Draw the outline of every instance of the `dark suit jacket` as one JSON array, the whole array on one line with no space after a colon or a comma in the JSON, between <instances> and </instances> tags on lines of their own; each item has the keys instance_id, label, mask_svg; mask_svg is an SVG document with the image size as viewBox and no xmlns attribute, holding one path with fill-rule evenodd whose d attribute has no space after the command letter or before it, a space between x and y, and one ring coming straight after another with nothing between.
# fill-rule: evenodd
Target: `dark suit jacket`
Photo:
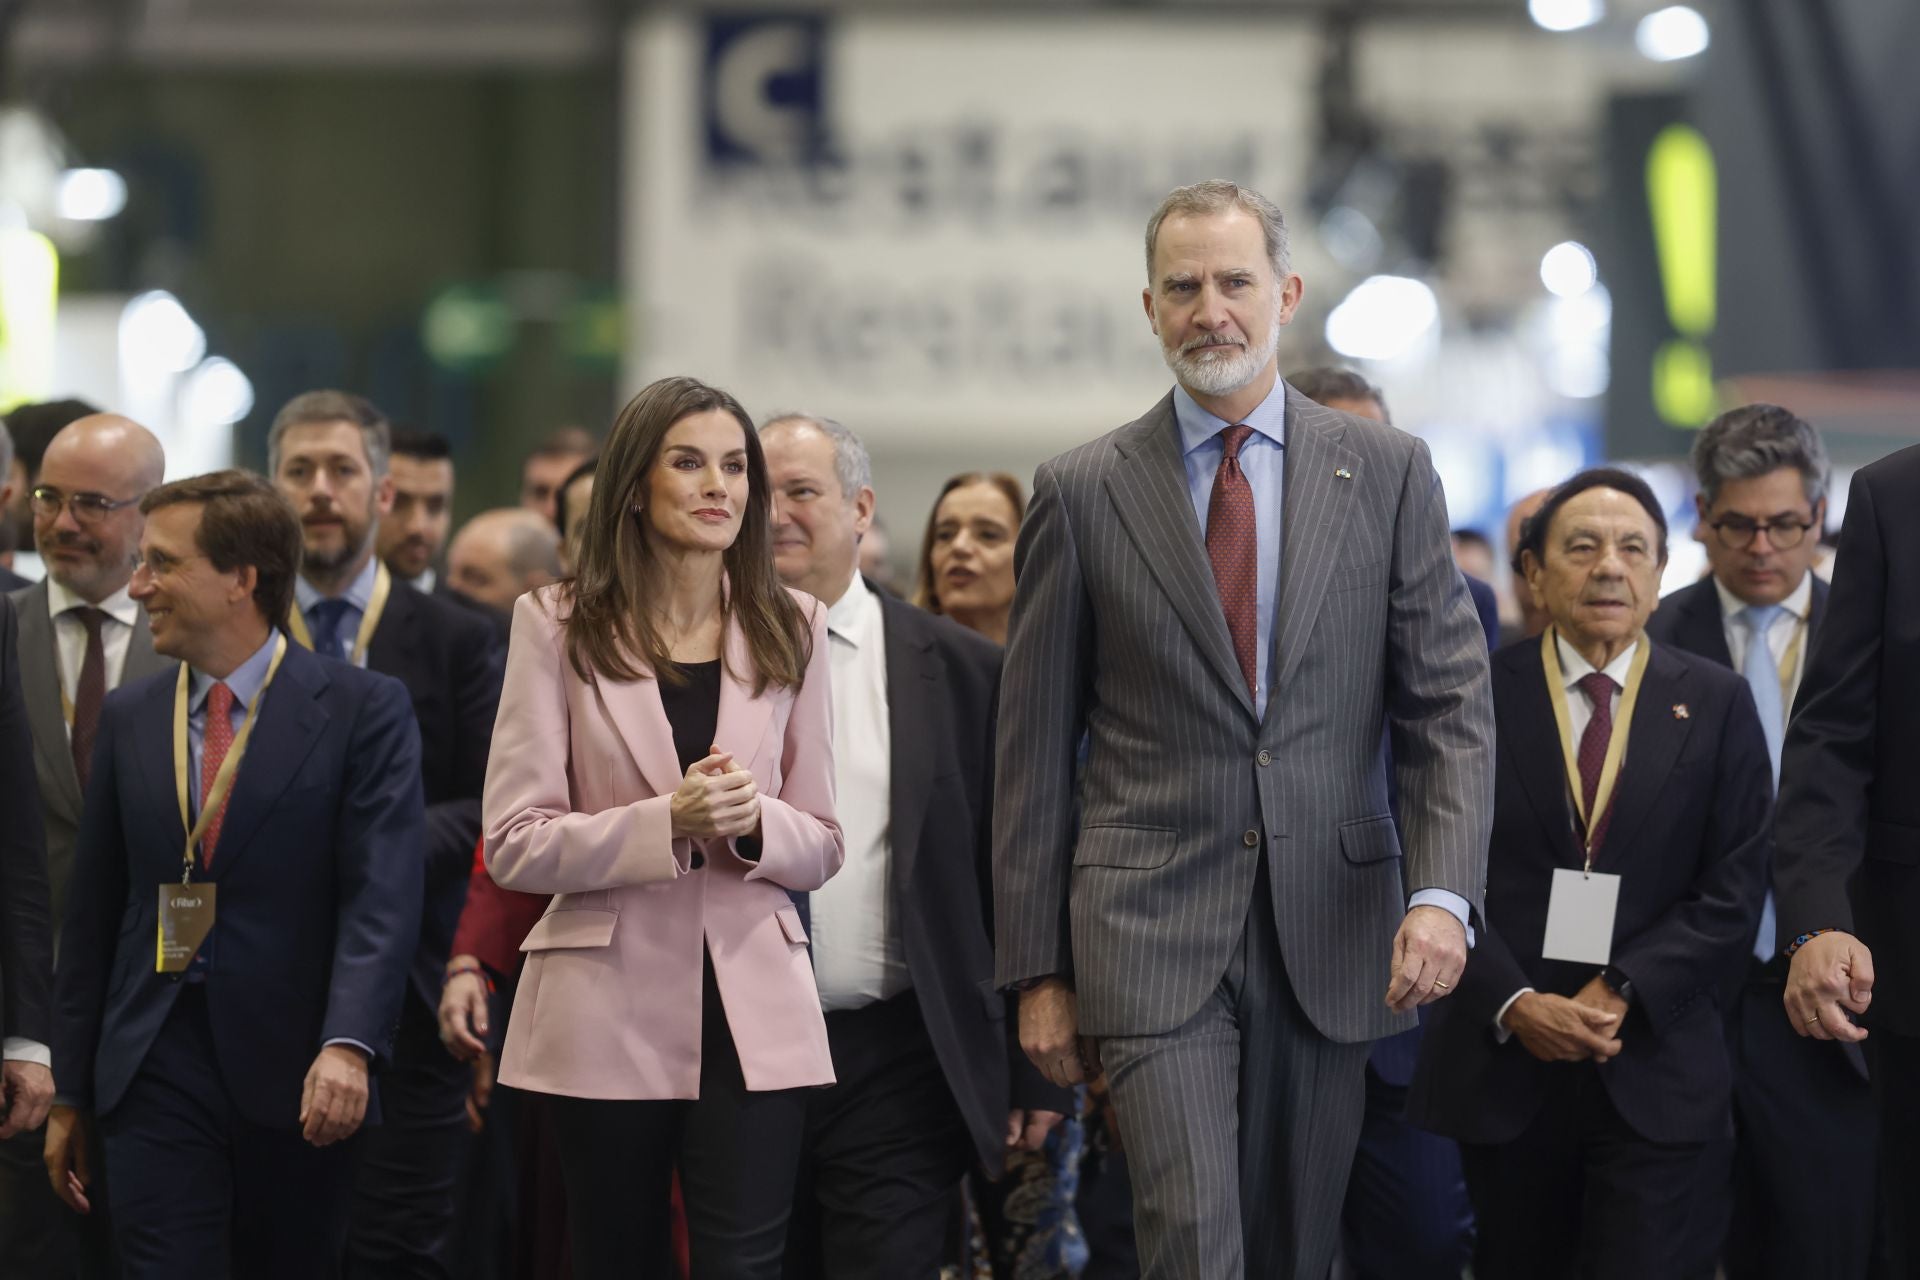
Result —
<instances>
[{"instance_id":1,"label":"dark suit jacket","mask_svg":"<svg viewBox=\"0 0 1920 1280\"><path fill-rule=\"evenodd\" d=\"M0 1037L20 1036L46 1044L50 1037L53 944L46 848L17 652L17 621L13 602L0 595Z\"/></svg>"},{"instance_id":2,"label":"dark suit jacket","mask_svg":"<svg viewBox=\"0 0 1920 1280\"><path fill-rule=\"evenodd\" d=\"M509 640L511 627L511 611L495 609L451 587L447 582L445 576L441 574L436 576L435 584L429 594L435 598L457 606L484 619L495 629L498 647L504 652Z\"/></svg>"},{"instance_id":3,"label":"dark suit jacket","mask_svg":"<svg viewBox=\"0 0 1920 1280\"><path fill-rule=\"evenodd\" d=\"M1920 939L1912 927L1920 909L1920 589L1920 447L1910 447L1855 472L1824 623L1811 649L1784 745L1773 871L1782 948L1800 933L1827 926L1852 931L1873 950L1877 980L1871 1012L1861 1021L1903 1036L1920 1036Z\"/></svg>"},{"instance_id":4,"label":"dark suit jacket","mask_svg":"<svg viewBox=\"0 0 1920 1280\"><path fill-rule=\"evenodd\" d=\"M994 984L991 845L994 744L1001 662L1000 647L948 619L929 614L882 592L876 592L882 612L892 753L890 772L891 889L905 956L926 1029L984 1167L996 1173L1004 1166L1006 1114L1011 1106L1070 1112L1072 1095L1045 1082L1020 1048L1012 1003Z\"/></svg>"},{"instance_id":5,"label":"dark suit jacket","mask_svg":"<svg viewBox=\"0 0 1920 1280\"><path fill-rule=\"evenodd\" d=\"M20 672L25 694L28 723L33 735L33 755L46 834L46 854L56 932L65 915L77 831L82 817L83 796L74 764L62 700L56 636L49 608L47 585L44 579L11 597L18 611ZM156 654L144 607L139 613L129 641L119 684L129 684L149 675L178 670L174 661Z\"/></svg>"},{"instance_id":6,"label":"dark suit jacket","mask_svg":"<svg viewBox=\"0 0 1920 1280\"><path fill-rule=\"evenodd\" d=\"M423 828L418 733L399 684L291 646L265 698L235 784L208 879L220 887L205 996L223 1081L238 1110L252 1122L284 1130L295 1126L305 1074L323 1043L336 1037L357 1040L384 1058L390 1051L420 918ZM56 980L55 1073L62 1097L103 1114L118 1104L166 1020L182 984L154 969L158 885L179 881L184 840L172 773L175 676L161 674L118 689L104 703Z\"/></svg>"},{"instance_id":7,"label":"dark suit jacket","mask_svg":"<svg viewBox=\"0 0 1920 1280\"><path fill-rule=\"evenodd\" d=\"M1647 624L1647 633L1656 643L1673 646L1731 668L1733 664L1727 644L1719 595L1713 578L1710 576L1665 596ZM1809 614L1809 643L1817 637L1824 621L1830 590L1826 583L1814 576Z\"/></svg>"},{"instance_id":8,"label":"dark suit jacket","mask_svg":"<svg viewBox=\"0 0 1920 1280\"><path fill-rule=\"evenodd\" d=\"M413 990L436 1010L449 950L465 897L474 846L480 831L480 799L502 678L503 655L488 621L469 609L423 594L397 578L368 649L367 669L395 677L406 687L417 719L421 744L420 761L426 802L425 897L418 949L411 969Z\"/></svg>"},{"instance_id":9,"label":"dark suit jacket","mask_svg":"<svg viewBox=\"0 0 1920 1280\"><path fill-rule=\"evenodd\" d=\"M1643 1138L1656 1142L1700 1142L1724 1136L1730 1123L1730 1071L1717 995L1749 950L1762 899L1771 769L1757 715L1744 680L1722 667L1656 644L1649 655L1609 828L1594 869L1621 875L1612 961L1633 982L1637 994L1620 1032L1622 1052L1598 1072L1617 1111ZM1521 987L1570 996L1597 974L1598 966L1541 959L1552 872L1583 865L1573 829L1561 746L1536 639L1501 650L1492 661L1497 735L1496 799L1487 891L1487 921L1454 996L1436 1007L1409 1099L1409 1116L1423 1126L1470 1143L1503 1143L1518 1137L1537 1115L1549 1076L1568 1065L1540 1063L1514 1037L1498 1044L1493 1019Z\"/></svg>"},{"instance_id":10,"label":"dark suit jacket","mask_svg":"<svg viewBox=\"0 0 1920 1280\"><path fill-rule=\"evenodd\" d=\"M14 572L10 568L0 567L0 594L10 593L24 589L32 584L30 580Z\"/></svg>"}]
</instances>

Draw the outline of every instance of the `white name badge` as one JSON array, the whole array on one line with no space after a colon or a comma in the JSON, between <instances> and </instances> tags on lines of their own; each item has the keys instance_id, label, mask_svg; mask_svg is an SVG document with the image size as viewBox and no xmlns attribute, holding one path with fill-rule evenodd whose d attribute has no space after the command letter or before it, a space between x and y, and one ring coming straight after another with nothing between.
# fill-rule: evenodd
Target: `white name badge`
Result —
<instances>
[{"instance_id":1,"label":"white name badge","mask_svg":"<svg viewBox=\"0 0 1920 1280\"><path fill-rule=\"evenodd\" d=\"M1611 946L1621 877L1616 874L1592 873L1562 867L1553 872L1542 958L1604 966L1611 963Z\"/></svg>"}]
</instances>

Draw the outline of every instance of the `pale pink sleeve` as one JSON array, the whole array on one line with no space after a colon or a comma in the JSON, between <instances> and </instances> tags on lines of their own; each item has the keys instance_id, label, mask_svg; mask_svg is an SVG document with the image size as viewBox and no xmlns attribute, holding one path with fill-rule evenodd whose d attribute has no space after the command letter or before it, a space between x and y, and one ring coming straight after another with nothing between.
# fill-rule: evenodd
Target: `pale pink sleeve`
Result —
<instances>
[{"instance_id":1,"label":"pale pink sleeve","mask_svg":"<svg viewBox=\"0 0 1920 1280\"><path fill-rule=\"evenodd\" d=\"M845 857L844 837L835 814L829 643L826 628L826 609L808 597L803 603L812 610L812 644L810 660L787 722L781 758L782 782L778 796L761 795L761 854L747 873L746 879L767 879L785 888L806 892L818 889L840 869Z\"/></svg>"},{"instance_id":2,"label":"pale pink sleeve","mask_svg":"<svg viewBox=\"0 0 1920 1280\"><path fill-rule=\"evenodd\" d=\"M486 866L497 885L529 893L577 893L673 879L689 870L690 842L671 838L671 795L656 796L593 813L574 812L568 774L601 769L597 761L571 761L566 657L561 629L551 610L556 607L551 589L525 594L516 603L505 675L490 753L482 809Z\"/></svg>"}]
</instances>

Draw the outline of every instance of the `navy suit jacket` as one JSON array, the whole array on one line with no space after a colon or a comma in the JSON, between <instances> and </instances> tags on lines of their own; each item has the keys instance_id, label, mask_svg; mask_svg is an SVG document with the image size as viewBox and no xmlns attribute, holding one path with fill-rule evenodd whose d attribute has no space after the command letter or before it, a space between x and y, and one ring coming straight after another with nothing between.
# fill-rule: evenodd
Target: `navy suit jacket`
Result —
<instances>
[{"instance_id":1,"label":"navy suit jacket","mask_svg":"<svg viewBox=\"0 0 1920 1280\"><path fill-rule=\"evenodd\" d=\"M1647 634L1658 643L1671 645L1731 668L1732 660L1726 641L1721 605L1714 579L1710 575L1663 598L1647 624ZM1812 591L1809 611L1809 647L1822 628L1830 592L1829 585L1815 576L1812 580Z\"/></svg>"},{"instance_id":2,"label":"navy suit jacket","mask_svg":"<svg viewBox=\"0 0 1920 1280\"><path fill-rule=\"evenodd\" d=\"M292 644L268 689L230 799L212 864L201 879L218 885L217 922L207 944L206 1000L222 1081L241 1115L262 1126L296 1128L304 1077L324 1042L346 1037L388 1056L421 919L423 827L418 732L403 687L389 678L323 660ZM178 976L155 973L158 885L179 882L184 838L173 778L172 720L176 677L169 672L116 689L104 704L76 854L56 981L55 1073L62 1100L105 1114L118 1104L164 1025L182 986Z\"/></svg>"},{"instance_id":3,"label":"navy suit jacket","mask_svg":"<svg viewBox=\"0 0 1920 1280\"><path fill-rule=\"evenodd\" d=\"M0 594L0 1035L46 1042L49 1036L51 980L53 948L48 863L31 736L20 682L15 605Z\"/></svg>"},{"instance_id":4,"label":"navy suit jacket","mask_svg":"<svg viewBox=\"0 0 1920 1280\"><path fill-rule=\"evenodd\" d=\"M1762 903L1772 772L1754 703L1743 679L1722 666L1656 643L1650 652L1607 834L1594 869L1622 875L1612 947L1613 963L1634 983L1636 997L1620 1031L1623 1051L1598 1073L1617 1111L1645 1140L1699 1143L1726 1135L1730 1124L1730 1074L1719 996L1749 954ZM1600 966L1541 959L1551 873L1583 865L1574 834L1562 752L1537 638L1502 649L1492 660L1497 742L1495 815L1488 870L1486 920L1454 996L1435 1006L1408 1102L1414 1123L1469 1143L1504 1143L1521 1135L1539 1111L1550 1072L1571 1068L1534 1059L1515 1036L1497 1043L1493 1022L1504 1003L1523 986L1570 997L1597 974Z\"/></svg>"}]
</instances>

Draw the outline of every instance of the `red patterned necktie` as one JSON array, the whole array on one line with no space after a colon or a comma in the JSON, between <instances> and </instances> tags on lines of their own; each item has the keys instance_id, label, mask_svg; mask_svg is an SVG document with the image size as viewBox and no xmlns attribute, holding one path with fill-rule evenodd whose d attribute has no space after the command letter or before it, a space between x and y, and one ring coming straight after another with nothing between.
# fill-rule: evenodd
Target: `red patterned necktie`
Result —
<instances>
[{"instance_id":1,"label":"red patterned necktie","mask_svg":"<svg viewBox=\"0 0 1920 1280\"><path fill-rule=\"evenodd\" d=\"M1226 427L1219 433L1225 449L1212 485L1206 532L1206 544L1220 600L1239 664L1251 695L1257 697L1257 597L1258 563L1255 506L1252 491L1239 463L1239 453L1253 429L1243 424Z\"/></svg>"},{"instance_id":2,"label":"red patterned necktie","mask_svg":"<svg viewBox=\"0 0 1920 1280\"><path fill-rule=\"evenodd\" d=\"M231 689L222 682L216 682L209 691L203 742L200 797L203 806L212 795L216 776L231 747L234 737L231 720L234 697ZM219 808L207 827L200 847L200 864L203 869L211 863L231 792L229 787L228 796L223 798Z\"/></svg>"},{"instance_id":3,"label":"red patterned necktie","mask_svg":"<svg viewBox=\"0 0 1920 1280\"><path fill-rule=\"evenodd\" d=\"M86 629L86 642L73 701L73 719L70 746L77 777L83 792L89 780L91 759L105 692L104 658L102 628L107 615L96 607L80 606L69 611Z\"/></svg>"},{"instance_id":4,"label":"red patterned necktie","mask_svg":"<svg viewBox=\"0 0 1920 1280\"><path fill-rule=\"evenodd\" d=\"M1612 730L1612 696L1619 686L1604 673L1595 671L1581 678L1577 685L1592 705L1592 714L1580 741L1577 758L1584 802L1591 833L1587 848L1596 852L1602 845L1611 814L1611 803L1606 813L1596 814L1594 810Z\"/></svg>"}]
</instances>

